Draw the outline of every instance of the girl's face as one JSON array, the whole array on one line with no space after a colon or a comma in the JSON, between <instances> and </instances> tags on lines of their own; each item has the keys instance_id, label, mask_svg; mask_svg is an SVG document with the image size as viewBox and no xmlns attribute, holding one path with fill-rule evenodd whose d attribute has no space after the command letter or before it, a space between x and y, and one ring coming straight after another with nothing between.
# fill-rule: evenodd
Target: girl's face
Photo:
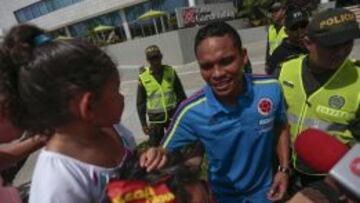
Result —
<instances>
[{"instance_id":1,"label":"girl's face","mask_svg":"<svg viewBox=\"0 0 360 203\"><path fill-rule=\"evenodd\" d=\"M115 74L117 76L112 76L108 82L106 83L100 96L95 102L96 109L94 109L94 111L96 118L97 124L102 127L109 127L116 123L120 122L124 107L124 96L119 92L120 82L119 75Z\"/></svg>"}]
</instances>

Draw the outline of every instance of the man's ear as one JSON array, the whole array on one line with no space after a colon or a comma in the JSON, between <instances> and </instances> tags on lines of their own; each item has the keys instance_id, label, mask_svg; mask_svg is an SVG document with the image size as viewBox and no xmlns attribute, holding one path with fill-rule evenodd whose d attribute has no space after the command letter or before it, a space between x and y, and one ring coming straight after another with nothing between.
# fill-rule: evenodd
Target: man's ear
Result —
<instances>
[{"instance_id":1,"label":"man's ear","mask_svg":"<svg viewBox=\"0 0 360 203\"><path fill-rule=\"evenodd\" d=\"M312 49L314 43L313 42L308 36L306 36L302 39L303 41L303 43L306 49L309 51Z\"/></svg>"},{"instance_id":2,"label":"man's ear","mask_svg":"<svg viewBox=\"0 0 360 203\"><path fill-rule=\"evenodd\" d=\"M89 121L94 119L95 117L93 109L94 107L94 94L90 92L84 92L79 99L78 106L78 110L80 115L82 119L87 120Z\"/></svg>"}]
</instances>

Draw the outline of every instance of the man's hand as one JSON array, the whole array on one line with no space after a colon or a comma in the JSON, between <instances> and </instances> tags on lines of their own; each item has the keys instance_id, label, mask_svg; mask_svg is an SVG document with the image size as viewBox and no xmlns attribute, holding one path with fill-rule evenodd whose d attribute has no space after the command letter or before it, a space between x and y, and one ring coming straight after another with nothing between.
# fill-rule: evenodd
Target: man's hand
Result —
<instances>
[{"instance_id":1,"label":"man's hand","mask_svg":"<svg viewBox=\"0 0 360 203\"><path fill-rule=\"evenodd\" d=\"M150 148L145 152L140 155L140 160L139 158L140 165L141 167L146 168L146 169L148 172L153 170L155 169L159 169L165 165L167 161L167 157L166 150L160 147L153 147L151 148Z\"/></svg>"},{"instance_id":2,"label":"man's hand","mask_svg":"<svg viewBox=\"0 0 360 203\"><path fill-rule=\"evenodd\" d=\"M142 129L145 135L150 135L151 129L147 126L142 126Z\"/></svg>"},{"instance_id":3,"label":"man's hand","mask_svg":"<svg viewBox=\"0 0 360 203\"><path fill-rule=\"evenodd\" d=\"M278 201L282 199L283 198L288 186L289 179L289 175L283 172L277 172L275 175L271 188L267 195L267 198L272 201Z\"/></svg>"}]
</instances>

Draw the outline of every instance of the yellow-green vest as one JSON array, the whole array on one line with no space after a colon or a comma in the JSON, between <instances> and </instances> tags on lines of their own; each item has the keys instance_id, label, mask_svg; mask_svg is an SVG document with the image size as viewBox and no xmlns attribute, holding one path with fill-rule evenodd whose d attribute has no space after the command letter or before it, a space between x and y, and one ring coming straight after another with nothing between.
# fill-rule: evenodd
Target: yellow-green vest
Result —
<instances>
[{"instance_id":1,"label":"yellow-green vest","mask_svg":"<svg viewBox=\"0 0 360 203\"><path fill-rule=\"evenodd\" d=\"M315 128L326 131L337 138L344 143L348 143L353 141L353 137L348 128L350 121L354 119L360 104L360 68L354 65L353 61L346 60L331 78L319 89L307 97L304 88L302 77L302 69L305 56L304 56L285 62L282 66L279 78L288 107L287 111L291 132L291 142L293 143L299 133L308 128ZM293 154L294 167L298 170L303 173L314 175L320 175L305 165Z\"/></svg>"},{"instance_id":2,"label":"yellow-green vest","mask_svg":"<svg viewBox=\"0 0 360 203\"><path fill-rule=\"evenodd\" d=\"M269 51L269 55L271 55L274 51L281 43L283 39L287 37L287 35L285 31L285 27L283 25L280 29L278 33L274 25L270 25L268 29L268 33Z\"/></svg>"},{"instance_id":3,"label":"yellow-green vest","mask_svg":"<svg viewBox=\"0 0 360 203\"><path fill-rule=\"evenodd\" d=\"M151 73L149 67L145 67L145 70L139 76L141 82L145 89L147 95L147 99L146 108L148 114L153 114L164 113L165 115L163 121L149 121L152 123L165 123L168 119L168 110L176 108L176 95L173 87L175 76L175 71L172 67L168 66L164 66L163 78L160 85Z\"/></svg>"}]
</instances>

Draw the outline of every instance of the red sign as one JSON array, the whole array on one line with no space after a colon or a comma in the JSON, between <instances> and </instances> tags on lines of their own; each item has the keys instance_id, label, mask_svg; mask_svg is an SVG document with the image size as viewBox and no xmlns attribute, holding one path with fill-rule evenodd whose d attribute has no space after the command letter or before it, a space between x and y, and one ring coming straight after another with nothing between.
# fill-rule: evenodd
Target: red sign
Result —
<instances>
[{"instance_id":1,"label":"red sign","mask_svg":"<svg viewBox=\"0 0 360 203\"><path fill-rule=\"evenodd\" d=\"M183 15L184 23L187 24L194 24L195 22L195 9L191 8L187 8L186 10L185 8Z\"/></svg>"}]
</instances>

